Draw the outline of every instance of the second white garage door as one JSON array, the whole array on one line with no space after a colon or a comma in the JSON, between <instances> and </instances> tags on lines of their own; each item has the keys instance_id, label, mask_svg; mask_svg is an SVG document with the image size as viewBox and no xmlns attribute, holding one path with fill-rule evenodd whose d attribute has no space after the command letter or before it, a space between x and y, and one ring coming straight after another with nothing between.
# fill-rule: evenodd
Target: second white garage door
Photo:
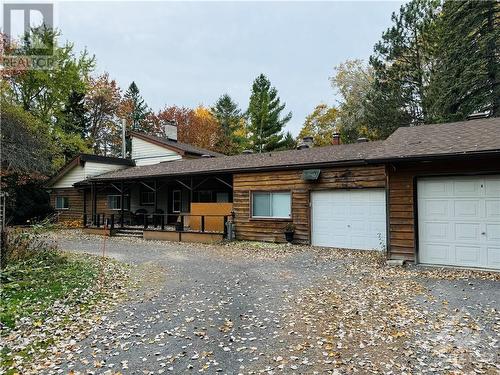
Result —
<instances>
[{"instance_id":1,"label":"second white garage door","mask_svg":"<svg viewBox=\"0 0 500 375\"><path fill-rule=\"evenodd\" d=\"M385 247L386 237L386 216L385 193L384 189L360 189L358 190L339 190L317 191L311 193L311 227L312 245L320 246L367 250L378 249L380 250Z\"/></svg>"},{"instance_id":2,"label":"second white garage door","mask_svg":"<svg viewBox=\"0 0 500 375\"><path fill-rule=\"evenodd\" d=\"M418 180L418 207L419 261L422 263L446 265L488 268L500 270L500 176L491 176L428 178Z\"/></svg>"}]
</instances>

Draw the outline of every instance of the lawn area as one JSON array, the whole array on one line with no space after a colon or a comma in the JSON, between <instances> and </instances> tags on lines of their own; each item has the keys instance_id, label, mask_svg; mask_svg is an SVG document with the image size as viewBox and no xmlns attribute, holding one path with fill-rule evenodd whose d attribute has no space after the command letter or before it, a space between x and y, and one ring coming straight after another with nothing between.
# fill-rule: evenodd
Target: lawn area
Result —
<instances>
[{"instance_id":1,"label":"lawn area","mask_svg":"<svg viewBox=\"0 0 500 375\"><path fill-rule=\"evenodd\" d=\"M102 307L111 306L110 300L116 301L120 295L124 295L123 288L128 278L128 270L126 266L118 262L96 256L62 252L52 245L39 240L39 236L30 236L30 243L39 247L38 251L30 249L20 256L13 256L1 272L1 288L0 315L2 342L0 354L0 372L8 374L23 373L23 364L42 359L46 353L53 352L55 345L69 337L73 337L88 329L93 318ZM65 336L64 332L72 333Z\"/></svg>"},{"instance_id":2,"label":"lawn area","mask_svg":"<svg viewBox=\"0 0 500 375\"><path fill-rule=\"evenodd\" d=\"M5 329L12 329L16 327L16 322L22 321L27 318L36 319L34 324L42 324L47 316L49 307L53 305L55 301L62 299L80 301L79 297L97 280L99 272L98 263L79 257L71 256L56 252L51 252L39 257L8 266L2 273L1 277L2 283L1 287L2 299L0 305L0 320Z\"/></svg>"}]
</instances>

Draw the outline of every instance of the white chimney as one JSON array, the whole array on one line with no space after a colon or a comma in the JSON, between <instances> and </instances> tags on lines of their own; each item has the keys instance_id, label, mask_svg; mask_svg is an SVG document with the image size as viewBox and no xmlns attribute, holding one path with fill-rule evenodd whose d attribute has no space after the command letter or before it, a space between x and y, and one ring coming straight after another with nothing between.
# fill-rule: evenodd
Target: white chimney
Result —
<instances>
[{"instance_id":1,"label":"white chimney","mask_svg":"<svg viewBox=\"0 0 500 375\"><path fill-rule=\"evenodd\" d=\"M163 124L163 129L165 136L167 139L177 141L177 126L175 122L173 121L166 121L164 125Z\"/></svg>"}]
</instances>

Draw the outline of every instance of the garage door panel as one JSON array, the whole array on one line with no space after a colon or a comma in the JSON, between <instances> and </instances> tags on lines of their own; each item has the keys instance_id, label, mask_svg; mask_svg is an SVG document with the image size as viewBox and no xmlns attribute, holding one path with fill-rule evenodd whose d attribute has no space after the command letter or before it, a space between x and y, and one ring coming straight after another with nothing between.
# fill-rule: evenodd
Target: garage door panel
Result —
<instances>
[{"instance_id":1,"label":"garage door panel","mask_svg":"<svg viewBox=\"0 0 500 375\"><path fill-rule=\"evenodd\" d=\"M492 246L488 246L487 249L487 263L491 265L491 269L492 268L500 269L500 247Z\"/></svg>"},{"instance_id":2,"label":"garage door panel","mask_svg":"<svg viewBox=\"0 0 500 375\"><path fill-rule=\"evenodd\" d=\"M439 240L444 241L449 238L449 223L445 222L426 222L421 224L423 228L422 227L422 232L423 236L421 237L433 241Z\"/></svg>"},{"instance_id":3,"label":"garage door panel","mask_svg":"<svg viewBox=\"0 0 500 375\"><path fill-rule=\"evenodd\" d=\"M471 179L465 179L463 180L455 180L453 183L454 190L453 188L454 197L458 195L462 197L479 197L482 193L481 187L482 181Z\"/></svg>"},{"instance_id":4,"label":"garage door panel","mask_svg":"<svg viewBox=\"0 0 500 375\"><path fill-rule=\"evenodd\" d=\"M478 246L456 245L455 248L455 254L456 262L462 265L473 266L480 264L481 260L481 248Z\"/></svg>"},{"instance_id":5,"label":"garage door panel","mask_svg":"<svg viewBox=\"0 0 500 375\"><path fill-rule=\"evenodd\" d=\"M480 214L480 200L456 200L453 205L454 207L454 214L455 218L459 219L464 218L479 218Z\"/></svg>"},{"instance_id":6,"label":"garage door panel","mask_svg":"<svg viewBox=\"0 0 500 375\"><path fill-rule=\"evenodd\" d=\"M455 223L455 241L480 241L480 223Z\"/></svg>"},{"instance_id":7,"label":"garage door panel","mask_svg":"<svg viewBox=\"0 0 500 375\"><path fill-rule=\"evenodd\" d=\"M386 232L385 207L385 190L361 189L357 190L331 190L311 193L311 223L312 245L358 249L376 249L380 247L380 237L385 241Z\"/></svg>"},{"instance_id":8,"label":"garage door panel","mask_svg":"<svg viewBox=\"0 0 500 375\"><path fill-rule=\"evenodd\" d=\"M422 213L427 217L433 219L448 218L449 214L449 202L446 200L440 200L430 199L426 201L421 209Z\"/></svg>"},{"instance_id":9,"label":"garage door panel","mask_svg":"<svg viewBox=\"0 0 500 375\"><path fill-rule=\"evenodd\" d=\"M500 177L489 176L485 178L485 188L486 196L490 196L494 197L496 196L500 196Z\"/></svg>"},{"instance_id":10,"label":"garage door panel","mask_svg":"<svg viewBox=\"0 0 500 375\"><path fill-rule=\"evenodd\" d=\"M498 223L487 224L485 233L487 241L498 241L499 244L500 242L500 222Z\"/></svg>"},{"instance_id":11,"label":"garage door panel","mask_svg":"<svg viewBox=\"0 0 500 375\"><path fill-rule=\"evenodd\" d=\"M464 177L425 178L417 180L418 230L419 249L418 256L420 263L500 269L500 176L468 176ZM449 186L452 186L451 194L445 197L450 191Z\"/></svg>"},{"instance_id":12,"label":"garage door panel","mask_svg":"<svg viewBox=\"0 0 500 375\"><path fill-rule=\"evenodd\" d=\"M486 217L488 218L500 220L500 199L496 200L492 199L487 199L485 203Z\"/></svg>"},{"instance_id":13,"label":"garage door panel","mask_svg":"<svg viewBox=\"0 0 500 375\"><path fill-rule=\"evenodd\" d=\"M450 257L450 252L451 246L449 245L437 243L425 243L424 249L421 255L431 263L440 264L444 264Z\"/></svg>"},{"instance_id":14,"label":"garage door panel","mask_svg":"<svg viewBox=\"0 0 500 375\"><path fill-rule=\"evenodd\" d=\"M451 195L451 184L444 181L437 181L433 182L430 182L423 187L420 193L422 197L431 197L436 198L443 197L447 197Z\"/></svg>"}]
</instances>

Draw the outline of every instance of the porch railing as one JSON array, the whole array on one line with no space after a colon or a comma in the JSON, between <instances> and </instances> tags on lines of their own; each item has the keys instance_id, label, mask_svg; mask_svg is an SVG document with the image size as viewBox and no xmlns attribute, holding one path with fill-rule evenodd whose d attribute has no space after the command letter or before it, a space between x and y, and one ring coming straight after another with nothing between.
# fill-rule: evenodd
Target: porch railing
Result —
<instances>
[{"instance_id":1,"label":"porch railing","mask_svg":"<svg viewBox=\"0 0 500 375\"><path fill-rule=\"evenodd\" d=\"M125 211L125 215L99 213L93 216L85 214L83 216L83 227L106 227L112 230L120 228L132 228L155 229L163 231L193 232L204 233L215 233L227 235L227 223L232 220L233 216L229 215L205 214L201 215L183 214L145 214L141 213L133 214Z\"/></svg>"}]
</instances>

